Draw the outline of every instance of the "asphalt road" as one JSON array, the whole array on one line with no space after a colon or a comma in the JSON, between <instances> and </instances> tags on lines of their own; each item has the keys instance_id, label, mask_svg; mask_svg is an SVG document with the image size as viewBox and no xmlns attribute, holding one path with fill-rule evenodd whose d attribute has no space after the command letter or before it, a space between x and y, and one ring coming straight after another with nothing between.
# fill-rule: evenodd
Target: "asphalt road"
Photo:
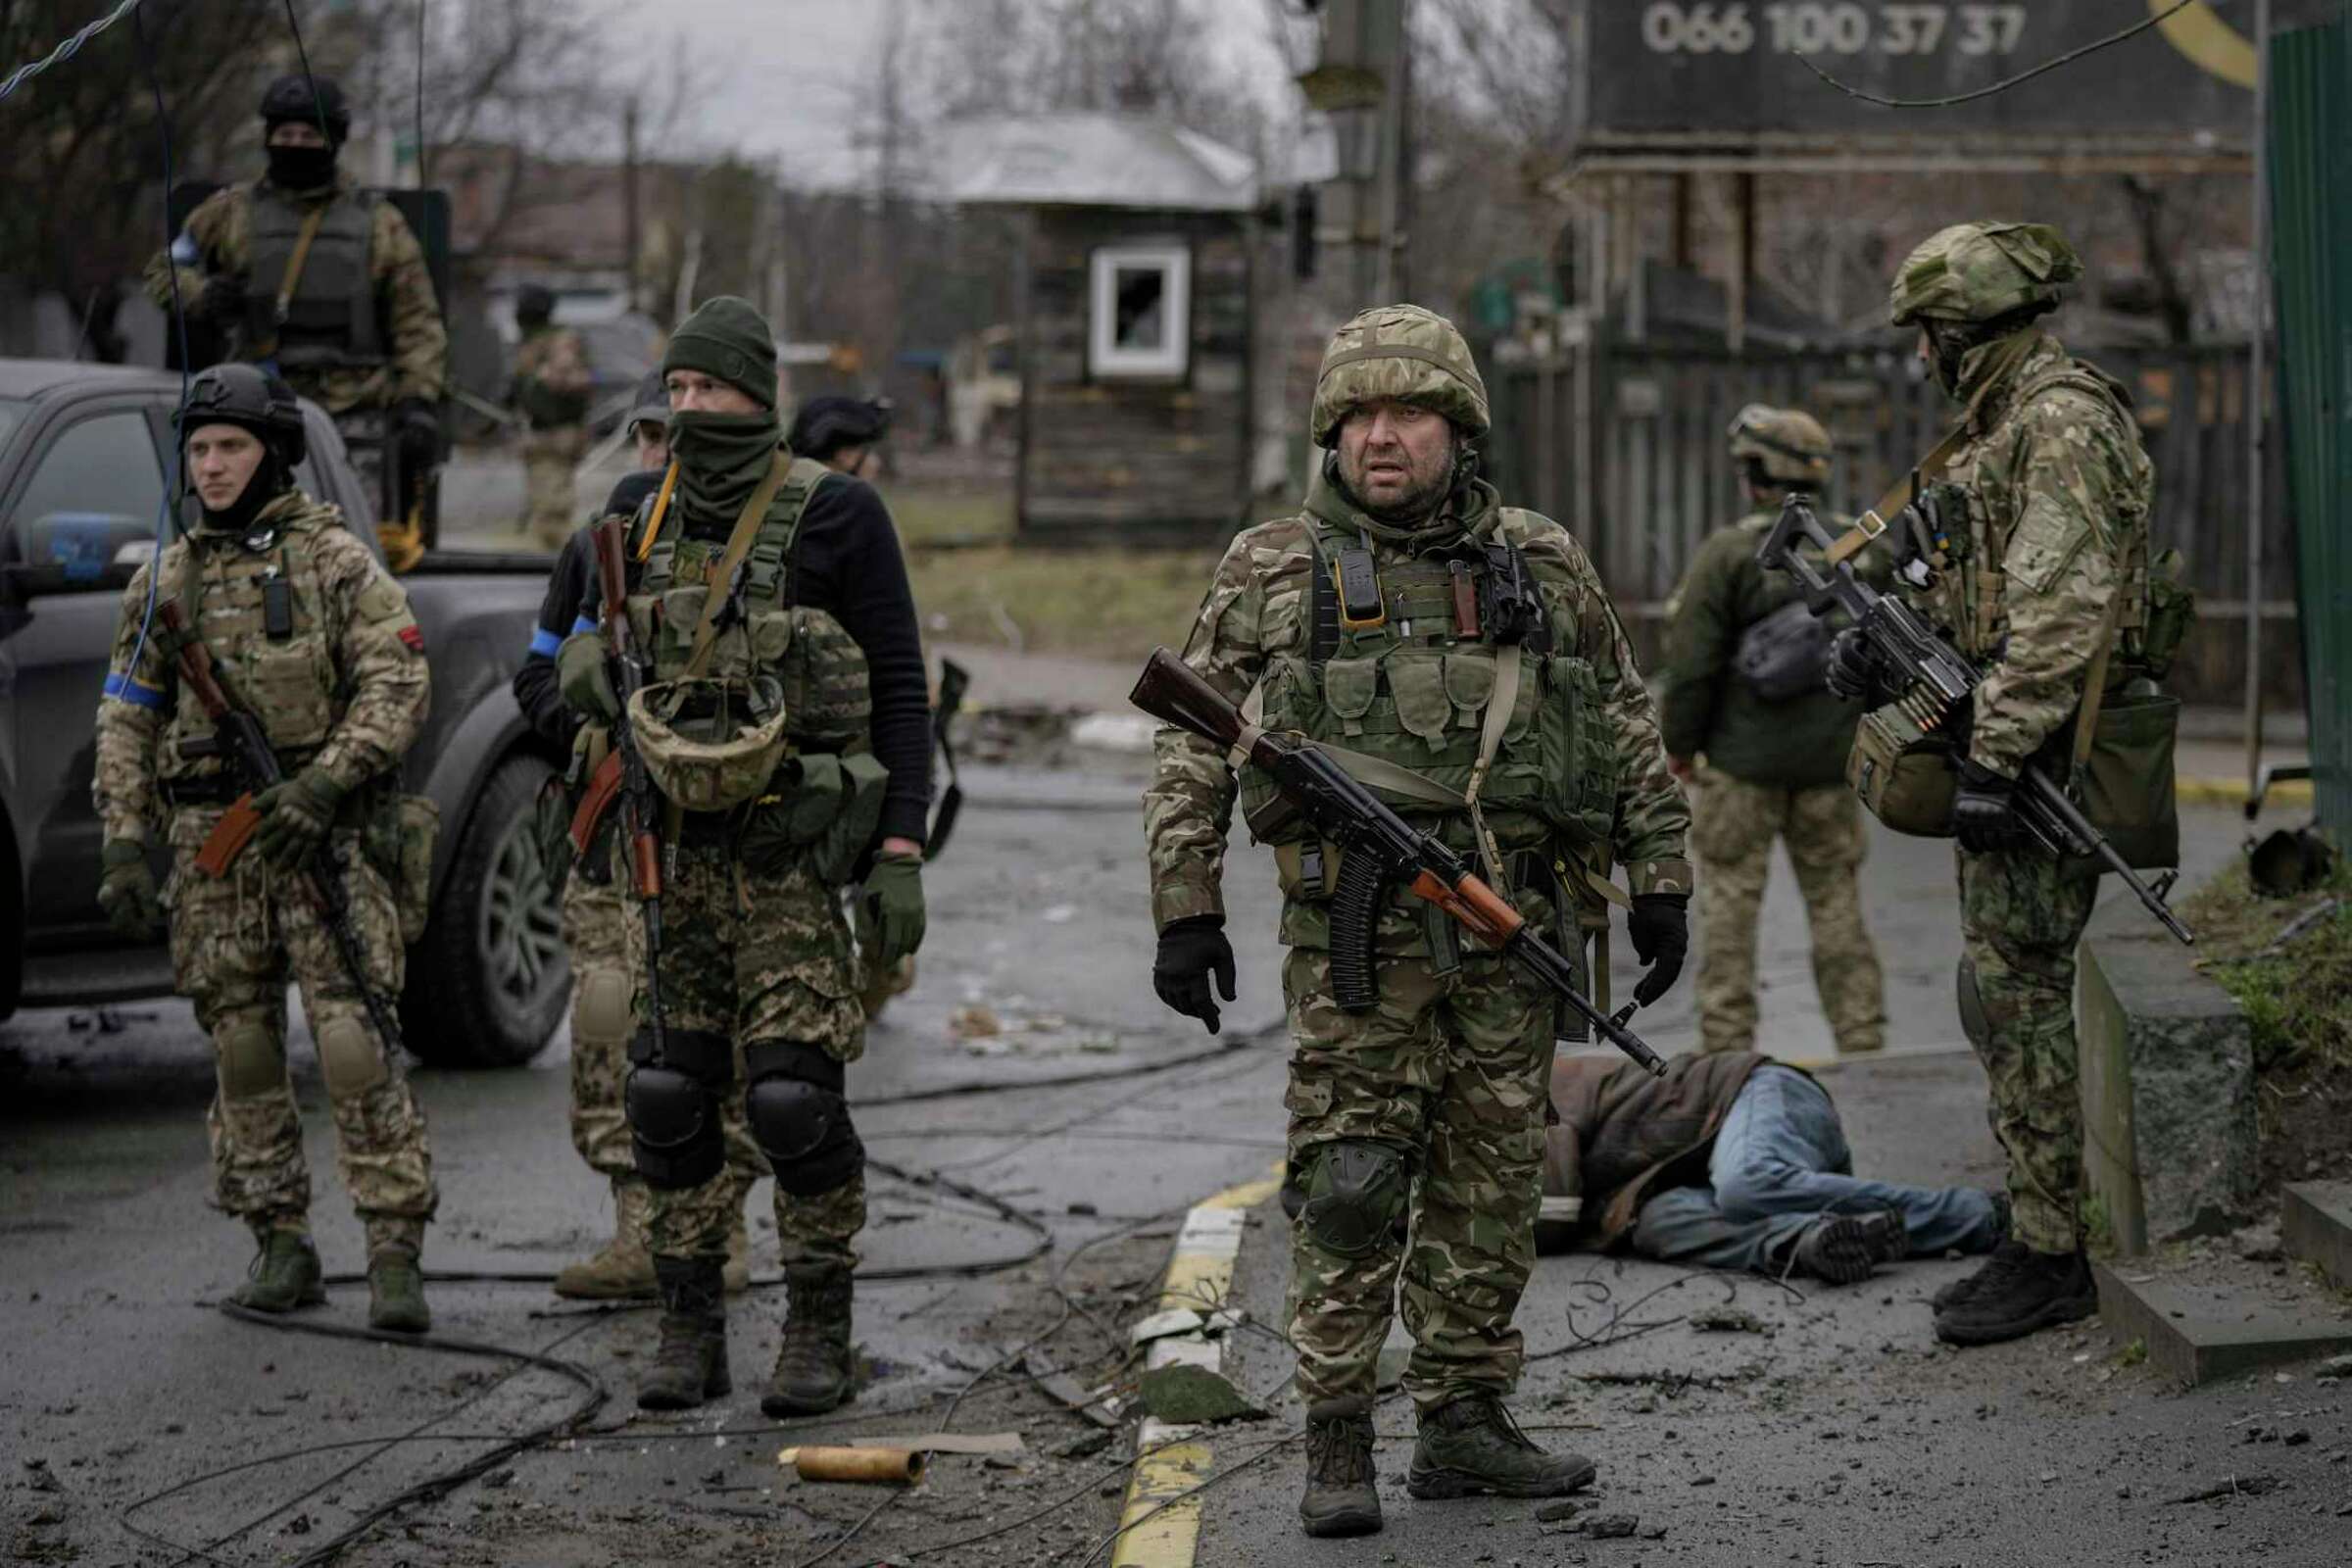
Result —
<instances>
[{"instance_id":1,"label":"asphalt road","mask_svg":"<svg viewBox=\"0 0 2352 1568\"><path fill-rule=\"evenodd\" d=\"M514 1360L270 1331L214 1309L247 1266L248 1239L206 1203L210 1053L180 1002L142 1004L106 1016L28 1012L0 1029L0 1558L32 1562L291 1563L406 1489L607 1393L579 1438L498 1461L487 1478L398 1513L345 1561L576 1564L661 1560L867 1561L1074 1562L1111 1527L1126 1450L1002 1361L1029 1342L1090 1391L1121 1365L1124 1330L1153 1296L1176 1215L1204 1195L1264 1174L1280 1153L1282 1058L1270 867L1262 854L1237 854L1231 886L1243 989L1219 1042L1165 1014L1151 995L1135 760L1074 773L974 768L958 844L934 869L921 984L880 1023L851 1083L876 1159L968 1185L989 1201L882 1175L865 1247L869 1271L942 1270L861 1285L857 1318L868 1382L845 1417L782 1430L757 1411L781 1302L757 1294L731 1313L736 1393L681 1420L637 1419L627 1390L654 1328L646 1311L580 1311L526 1281L435 1284L439 1335L562 1357L585 1383ZM2022 1417L2037 1408L2047 1353L1949 1365L1923 1351L1916 1303L1862 1297L1799 1307L1774 1348L1814 1347L1728 1399L1771 1398L1739 1419L1645 1426L1636 1505L1653 1512L1699 1468L1719 1473L1723 1490L1676 1508L1677 1549L1771 1512L1786 1519L1770 1553L1869 1561L1854 1531L1888 1476L1937 1488L1953 1515L1991 1509L2026 1481L2027 1451L1947 1473L1936 1456L1963 1438L1994 1457L2010 1446L1997 1423L1965 1424L1953 1399ZM438 1271L543 1274L595 1245L610 1220L604 1193L568 1148L564 1039L529 1067L503 1073L417 1072L444 1197L426 1261ZM1954 1046L1949 861L1941 847L1882 838L1867 877L1867 900L1887 959L1896 1050ZM1987 1181L1994 1169L1965 1064L1932 1054L1880 1069L1885 1116L1856 1131L1867 1166ZM941 1426L1023 1436L1015 1456L942 1458L919 1489L884 1495L777 1479L775 1447L808 1437L919 1433ZM1781 876L1765 919L1766 1048L1796 1058L1827 1055L1794 898ZM1303 1561L1288 1515L1297 1465L1287 1453L1210 1510L1213 1562ZM1443 1525L1331 1560L1569 1560L1501 1526L1525 1513L1474 1505ZM360 1267L360 1235L339 1188L309 1039L293 1041L317 1194L313 1214L329 1270ZM1943 1430L1902 1417L1903 1443L1786 1451L1916 1402L1932 1370ZM1550 1264L1530 1299L1531 1332L1544 1341L1591 1290ZM1690 1043L1688 985L1639 1024L1662 1050ZM2067 1460L2086 1474L2164 1404L2142 1390L2114 1435ZM1631 1387L1570 1401L1567 1420L1630 1418ZM301 1322L360 1324L365 1292L346 1286ZM2235 831L2218 811L2190 834L2203 864L2226 856ZM1279 1293L1262 1298L1273 1250L1252 1242L1253 1309L1279 1320ZM1008 1273L953 1273L1029 1250L1043 1235L1054 1250ZM1674 1342L1648 1339L1596 1368L1648 1363ZM2035 1453L2077 1443L2082 1427L2037 1429ZM1832 1450L1863 1460L1834 1492ZM1741 1302L1783 1311L1770 1291L1748 1286ZM1639 1276L1611 1285L1623 1301L1648 1287ZM1788 1500L1756 1490L1786 1471ZM1755 1359L1738 1345L1702 1363Z\"/></svg>"}]
</instances>

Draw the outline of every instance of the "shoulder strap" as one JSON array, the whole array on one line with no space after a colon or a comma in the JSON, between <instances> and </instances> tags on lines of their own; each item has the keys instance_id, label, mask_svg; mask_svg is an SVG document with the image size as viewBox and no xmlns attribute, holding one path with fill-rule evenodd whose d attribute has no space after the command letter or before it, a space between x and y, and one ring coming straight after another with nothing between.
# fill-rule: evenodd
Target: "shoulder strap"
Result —
<instances>
[{"instance_id":1,"label":"shoulder strap","mask_svg":"<svg viewBox=\"0 0 2352 1568\"><path fill-rule=\"evenodd\" d=\"M795 565L800 527L813 496L834 471L810 460L795 457L789 463L769 513L750 549L747 586L751 595L763 602L786 605L798 598ZM782 517L774 517L775 503L781 503Z\"/></svg>"},{"instance_id":2,"label":"shoulder strap","mask_svg":"<svg viewBox=\"0 0 2352 1568\"><path fill-rule=\"evenodd\" d=\"M2072 751L2073 769L2079 772L2086 761L2091 749L2096 723L2103 705L2104 691L2111 656L2117 639L2116 611L2121 599L2121 594L2110 603L2102 621L2102 634L2086 675L2083 695L2078 712Z\"/></svg>"},{"instance_id":3,"label":"shoulder strap","mask_svg":"<svg viewBox=\"0 0 2352 1568\"><path fill-rule=\"evenodd\" d=\"M698 679L705 670L714 645L720 613L726 602L724 587L741 565L783 480L788 463L780 449L773 457L768 473L748 500L710 577L711 592L708 594L684 672L684 679Z\"/></svg>"},{"instance_id":4,"label":"shoulder strap","mask_svg":"<svg viewBox=\"0 0 2352 1568\"><path fill-rule=\"evenodd\" d=\"M281 323L288 316L312 248L327 215L331 202L313 209L304 219L297 235L276 294L276 317Z\"/></svg>"}]
</instances>

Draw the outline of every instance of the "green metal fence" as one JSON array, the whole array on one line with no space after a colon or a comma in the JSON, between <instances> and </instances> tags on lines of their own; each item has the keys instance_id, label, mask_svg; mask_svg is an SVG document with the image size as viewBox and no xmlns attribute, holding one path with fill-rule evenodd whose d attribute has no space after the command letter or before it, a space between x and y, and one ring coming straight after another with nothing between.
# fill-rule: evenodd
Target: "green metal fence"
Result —
<instances>
[{"instance_id":1,"label":"green metal fence","mask_svg":"<svg viewBox=\"0 0 2352 1568\"><path fill-rule=\"evenodd\" d=\"M2342 843L2352 831L2352 431L2345 422L2352 417L2352 18L2279 34L2271 47L2271 144L2274 248L2288 480L2298 535L2299 598L2319 816Z\"/></svg>"}]
</instances>

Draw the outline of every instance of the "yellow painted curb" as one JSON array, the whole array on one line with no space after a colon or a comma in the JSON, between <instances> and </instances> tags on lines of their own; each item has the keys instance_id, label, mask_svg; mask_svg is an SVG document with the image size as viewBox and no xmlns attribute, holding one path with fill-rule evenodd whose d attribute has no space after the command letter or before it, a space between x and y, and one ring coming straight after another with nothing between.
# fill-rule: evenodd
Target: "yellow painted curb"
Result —
<instances>
[{"instance_id":1,"label":"yellow painted curb","mask_svg":"<svg viewBox=\"0 0 2352 1568\"><path fill-rule=\"evenodd\" d=\"M1137 1439L1146 1455L1136 1465L1121 1517L1122 1531L1110 1568L1192 1568L1197 1556L1200 1517L1198 1497L1170 1502L1210 1478L1213 1459L1210 1444L1147 1418ZM1227 1298L1239 1250L1241 1212L1268 1200L1279 1189L1283 1165L1278 1161L1266 1177L1231 1187L1192 1206L1165 1275L1156 1310L1183 1307L1206 1308ZM1153 1342L1152 1356L1200 1360L1207 1342L1178 1337Z\"/></svg>"},{"instance_id":2,"label":"yellow painted curb","mask_svg":"<svg viewBox=\"0 0 2352 1568\"><path fill-rule=\"evenodd\" d=\"M2176 797L2181 804L2242 806L2248 795L2248 785L2246 779L2181 775L2176 778ZM2295 779L2273 782L2265 798L2265 806L2310 807L2315 799L2311 780Z\"/></svg>"}]
</instances>

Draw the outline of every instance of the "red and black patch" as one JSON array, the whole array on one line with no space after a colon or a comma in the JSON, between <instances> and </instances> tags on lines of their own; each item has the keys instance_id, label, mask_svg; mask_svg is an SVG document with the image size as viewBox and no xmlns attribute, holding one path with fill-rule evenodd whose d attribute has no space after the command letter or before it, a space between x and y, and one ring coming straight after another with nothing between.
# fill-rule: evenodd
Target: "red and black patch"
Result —
<instances>
[{"instance_id":1,"label":"red and black patch","mask_svg":"<svg viewBox=\"0 0 2352 1568\"><path fill-rule=\"evenodd\" d=\"M421 656L425 653L423 634L420 627L413 622L399 629L398 638L412 653Z\"/></svg>"}]
</instances>

